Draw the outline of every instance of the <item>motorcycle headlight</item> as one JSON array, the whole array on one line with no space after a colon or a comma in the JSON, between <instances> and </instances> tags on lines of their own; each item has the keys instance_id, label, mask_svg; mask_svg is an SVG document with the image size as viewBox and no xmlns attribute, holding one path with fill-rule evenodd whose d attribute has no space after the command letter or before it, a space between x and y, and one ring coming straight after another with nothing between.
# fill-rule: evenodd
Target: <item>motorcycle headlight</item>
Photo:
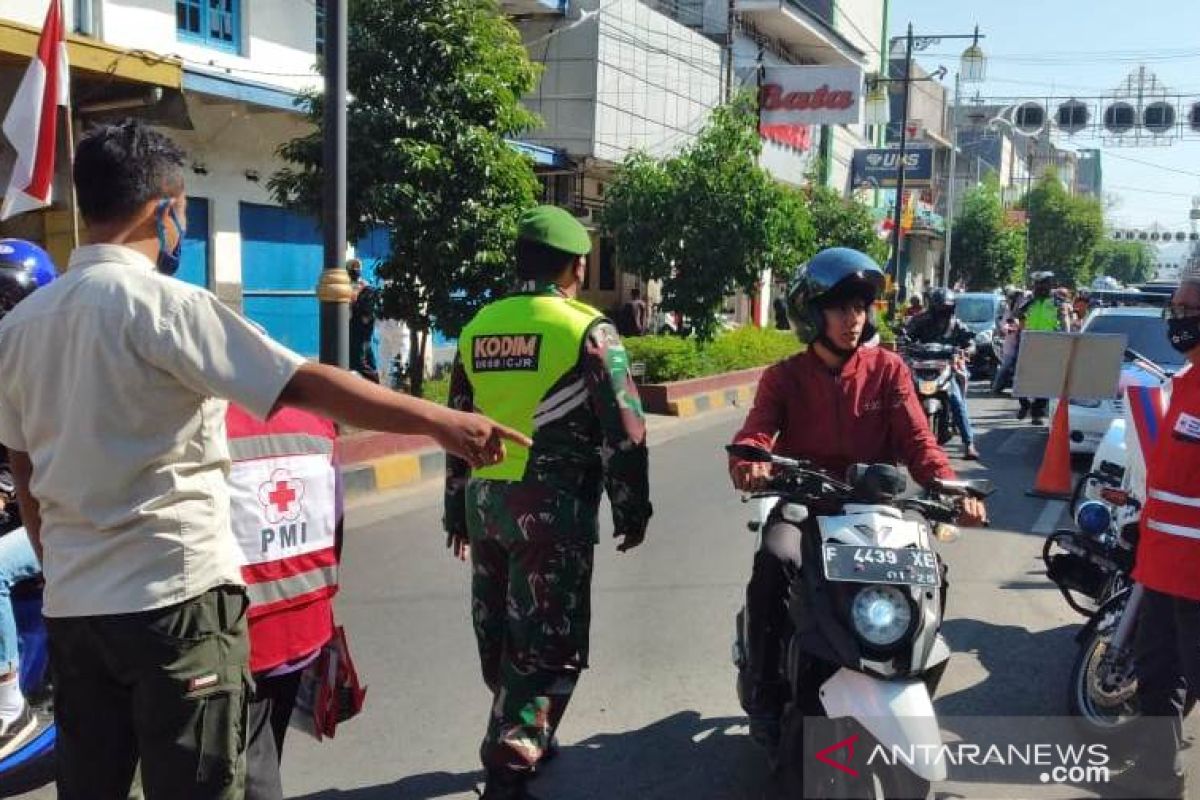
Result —
<instances>
[{"instance_id":1,"label":"motorcycle headlight","mask_svg":"<svg viewBox=\"0 0 1200 800\"><path fill-rule=\"evenodd\" d=\"M1096 501L1089 501L1081 503L1076 513L1075 521L1080 531L1092 536L1098 536L1107 532L1110 528L1113 519L1111 509L1107 503Z\"/></svg>"},{"instance_id":2,"label":"motorcycle headlight","mask_svg":"<svg viewBox=\"0 0 1200 800\"><path fill-rule=\"evenodd\" d=\"M869 644L878 647L886 647L896 644L909 630L912 619L912 609L907 599L898 588L887 585L873 585L862 588L853 599L851 610L851 622L856 634Z\"/></svg>"},{"instance_id":3,"label":"motorcycle headlight","mask_svg":"<svg viewBox=\"0 0 1200 800\"><path fill-rule=\"evenodd\" d=\"M922 380L919 384L919 392L922 394L933 394L937 392L937 382L932 380Z\"/></svg>"},{"instance_id":4,"label":"motorcycle headlight","mask_svg":"<svg viewBox=\"0 0 1200 800\"><path fill-rule=\"evenodd\" d=\"M986 346L990 344L992 337L991 332L987 331L983 331L978 333L975 339L977 345Z\"/></svg>"}]
</instances>

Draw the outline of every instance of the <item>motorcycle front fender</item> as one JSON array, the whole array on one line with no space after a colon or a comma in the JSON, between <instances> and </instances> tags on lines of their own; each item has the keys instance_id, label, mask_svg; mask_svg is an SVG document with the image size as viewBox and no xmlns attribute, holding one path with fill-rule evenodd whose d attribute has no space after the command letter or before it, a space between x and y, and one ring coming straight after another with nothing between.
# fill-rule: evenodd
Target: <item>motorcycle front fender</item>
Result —
<instances>
[{"instance_id":1,"label":"motorcycle front fender","mask_svg":"<svg viewBox=\"0 0 1200 800\"><path fill-rule=\"evenodd\" d=\"M848 717L858 721L890 754L897 752L915 755L910 769L921 778L933 782L945 781L947 774L946 763L940 752L942 737L930 695L924 682L919 680L885 681L843 667L820 687L820 697L825 713L832 718Z\"/></svg>"},{"instance_id":2,"label":"motorcycle front fender","mask_svg":"<svg viewBox=\"0 0 1200 800\"><path fill-rule=\"evenodd\" d=\"M1125 606L1129 599L1133 587L1127 587L1112 596L1099 607L1095 611L1081 630L1076 634L1075 641L1080 644L1089 640L1095 630L1108 614Z\"/></svg>"},{"instance_id":3,"label":"motorcycle front fender","mask_svg":"<svg viewBox=\"0 0 1200 800\"><path fill-rule=\"evenodd\" d=\"M927 397L922 400L922 405L927 415L932 416L938 413L941 409L941 403L939 399L935 397Z\"/></svg>"}]
</instances>

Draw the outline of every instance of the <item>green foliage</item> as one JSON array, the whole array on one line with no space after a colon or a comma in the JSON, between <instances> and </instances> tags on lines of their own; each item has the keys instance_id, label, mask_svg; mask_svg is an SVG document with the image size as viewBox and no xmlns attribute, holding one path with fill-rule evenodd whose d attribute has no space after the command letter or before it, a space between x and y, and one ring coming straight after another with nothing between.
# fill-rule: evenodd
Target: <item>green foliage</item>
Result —
<instances>
[{"instance_id":1,"label":"green foliage","mask_svg":"<svg viewBox=\"0 0 1200 800\"><path fill-rule=\"evenodd\" d=\"M882 266L887 258L888 244L876 234L874 222L868 207L851 199L844 198L840 193L826 186L811 183L804 191L816 236L814 252L833 247L847 247L857 249L868 254Z\"/></svg>"},{"instance_id":2,"label":"green foliage","mask_svg":"<svg viewBox=\"0 0 1200 800\"><path fill-rule=\"evenodd\" d=\"M792 332L773 329L745 326L719 336L712 342L703 348L701 352L712 370L717 373L746 369L773 363L788 358L801 350L800 342Z\"/></svg>"},{"instance_id":3,"label":"green foliage","mask_svg":"<svg viewBox=\"0 0 1200 800\"><path fill-rule=\"evenodd\" d=\"M348 229L353 240L382 228L390 234L391 254L377 270L384 282L382 313L425 335L435 326L453 337L480 307L510 283L517 216L535 202L537 183L530 162L504 141L534 126L538 120L518 102L536 83L538 73L513 26L500 13L494 0L349 0ZM278 201L319 217L321 209L322 151L322 97L314 94L303 99L314 132L284 144L278 152L288 165L271 179L271 188ZM409 378L419 395L424 347L413 347Z\"/></svg>"},{"instance_id":4,"label":"green foliage","mask_svg":"<svg viewBox=\"0 0 1200 800\"><path fill-rule=\"evenodd\" d=\"M1101 240L1096 247L1093 256L1094 276L1109 276L1126 285L1142 283L1151 280L1155 275L1154 258L1150 245L1139 241L1123 241Z\"/></svg>"},{"instance_id":5,"label":"green foliage","mask_svg":"<svg viewBox=\"0 0 1200 800\"><path fill-rule=\"evenodd\" d=\"M951 258L953 268L952 283L962 278L971 290L984 291L1010 284L1023 284L1026 247L1024 226L1008 224L1001 197L998 179L992 174L982 184L973 188L965 195L962 210L954 225Z\"/></svg>"},{"instance_id":6,"label":"green foliage","mask_svg":"<svg viewBox=\"0 0 1200 800\"><path fill-rule=\"evenodd\" d=\"M677 381L709 374L701 357L695 340L672 336L646 336L642 337L625 338L624 342L631 362L639 362L645 365L645 381L652 383Z\"/></svg>"},{"instance_id":7,"label":"green foliage","mask_svg":"<svg viewBox=\"0 0 1200 800\"><path fill-rule=\"evenodd\" d=\"M1024 204L1029 213L1030 263L1033 270L1052 270L1062 282L1085 286L1093 276L1093 252L1103 236L1103 211L1100 202L1093 198L1071 196L1062 185L1055 170L1051 169L1045 173L1025 199Z\"/></svg>"},{"instance_id":8,"label":"green foliage","mask_svg":"<svg viewBox=\"0 0 1200 800\"><path fill-rule=\"evenodd\" d=\"M642 362L646 368L645 381L652 383L676 381L768 365L789 357L802 348L792 332L744 327L717 336L712 342L706 344L695 339L666 336L650 336L625 339L625 344L632 362Z\"/></svg>"},{"instance_id":9,"label":"green foliage","mask_svg":"<svg viewBox=\"0 0 1200 800\"><path fill-rule=\"evenodd\" d=\"M778 185L758 164L762 144L756 126L755 101L751 94L742 94L727 105L716 108L699 136L677 156L659 161L643 153L632 153L620 166L608 191L601 225L614 238L622 266L644 278L663 281L662 308L688 316L701 340L711 340L717 332L716 313L727 296L738 290L751 291L765 269L772 269L776 277L784 278L814 250L814 234L805 203L798 191Z\"/></svg>"}]
</instances>

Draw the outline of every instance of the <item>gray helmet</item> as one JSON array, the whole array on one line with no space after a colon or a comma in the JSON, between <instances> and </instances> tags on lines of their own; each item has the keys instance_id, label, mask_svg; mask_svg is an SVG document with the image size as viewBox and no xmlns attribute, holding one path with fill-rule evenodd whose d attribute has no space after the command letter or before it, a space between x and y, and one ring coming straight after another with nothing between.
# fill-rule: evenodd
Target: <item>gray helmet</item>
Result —
<instances>
[{"instance_id":1,"label":"gray helmet","mask_svg":"<svg viewBox=\"0 0 1200 800\"><path fill-rule=\"evenodd\" d=\"M1048 271L1039 271L1033 273L1031 276L1031 282L1035 285L1041 283L1054 281L1054 272Z\"/></svg>"},{"instance_id":2,"label":"gray helmet","mask_svg":"<svg viewBox=\"0 0 1200 800\"><path fill-rule=\"evenodd\" d=\"M875 319L872 305L883 289L885 281L883 271L871 257L857 250L839 247L822 250L801 267L788 292L787 314L800 340L810 344L825 335L823 310L834 303L851 298L862 298L868 305L868 323L862 337L863 342L875 336Z\"/></svg>"}]
</instances>

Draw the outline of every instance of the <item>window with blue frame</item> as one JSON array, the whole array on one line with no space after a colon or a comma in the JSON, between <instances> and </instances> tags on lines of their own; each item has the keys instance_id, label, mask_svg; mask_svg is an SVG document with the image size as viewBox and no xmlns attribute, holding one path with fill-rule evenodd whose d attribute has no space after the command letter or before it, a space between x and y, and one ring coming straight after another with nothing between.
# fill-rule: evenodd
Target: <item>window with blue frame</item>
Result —
<instances>
[{"instance_id":1,"label":"window with blue frame","mask_svg":"<svg viewBox=\"0 0 1200 800\"><path fill-rule=\"evenodd\" d=\"M177 36L182 40L200 43L212 48L234 52L240 52L241 16L241 8L242 0L176 0Z\"/></svg>"}]
</instances>

